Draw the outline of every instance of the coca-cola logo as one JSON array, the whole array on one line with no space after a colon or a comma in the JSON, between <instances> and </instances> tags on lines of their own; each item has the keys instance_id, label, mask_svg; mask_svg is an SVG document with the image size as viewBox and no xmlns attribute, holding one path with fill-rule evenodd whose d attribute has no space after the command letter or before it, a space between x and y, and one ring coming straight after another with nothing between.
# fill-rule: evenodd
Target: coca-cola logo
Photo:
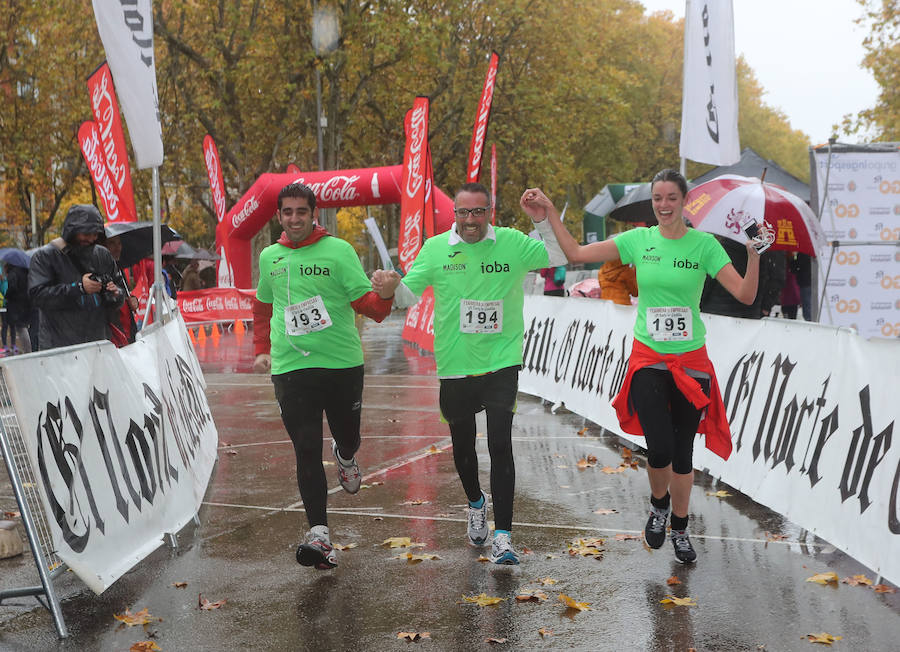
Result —
<instances>
[{"instance_id":1,"label":"coca-cola logo","mask_svg":"<svg viewBox=\"0 0 900 652\"><path fill-rule=\"evenodd\" d=\"M425 141L427 137L427 106L418 106L413 109L410 120L410 132L408 140L407 182L405 190L407 197L414 198L421 188L424 178L424 162L423 158Z\"/></svg>"},{"instance_id":2,"label":"coca-cola logo","mask_svg":"<svg viewBox=\"0 0 900 652\"><path fill-rule=\"evenodd\" d=\"M82 150L89 168L90 173L94 181L101 198L108 221L114 222L119 219L118 196L114 187L113 182L107 171L100 147L99 135L95 126L91 123L87 134L82 133Z\"/></svg>"},{"instance_id":3,"label":"coca-cola logo","mask_svg":"<svg viewBox=\"0 0 900 652\"><path fill-rule=\"evenodd\" d=\"M108 68L103 66L99 80L92 92L92 104L93 114L99 126L99 136L102 143L107 166L113 177L118 188L122 189L125 183L127 171L126 167L127 161L119 162L117 149L112 133L117 108L112 91L112 83Z\"/></svg>"},{"instance_id":4,"label":"coca-cola logo","mask_svg":"<svg viewBox=\"0 0 900 652\"><path fill-rule=\"evenodd\" d=\"M184 300L181 301L181 311L190 313L201 312L204 310L204 302L202 298L194 298L196 299Z\"/></svg>"},{"instance_id":5,"label":"coca-cola logo","mask_svg":"<svg viewBox=\"0 0 900 652\"><path fill-rule=\"evenodd\" d=\"M348 176L344 175L334 175L325 181L317 183L308 183L301 177L297 179L295 183L304 184L311 188L320 202L335 203L339 203L344 204L354 202L361 196L359 191L355 184L360 179L359 175Z\"/></svg>"},{"instance_id":6,"label":"coca-cola logo","mask_svg":"<svg viewBox=\"0 0 900 652\"><path fill-rule=\"evenodd\" d=\"M215 208L218 221L220 222L224 219L226 211L226 201L224 195L223 189L219 182L220 173L217 153L214 148L214 145L210 139L207 143L204 149L205 157L212 197Z\"/></svg>"},{"instance_id":7,"label":"coca-cola logo","mask_svg":"<svg viewBox=\"0 0 900 652\"><path fill-rule=\"evenodd\" d=\"M398 256L401 267L404 272L408 270L419 250L421 242L422 232L422 212L420 210L411 215L407 215L403 223L403 230L401 234L398 246Z\"/></svg>"},{"instance_id":8,"label":"coca-cola logo","mask_svg":"<svg viewBox=\"0 0 900 652\"><path fill-rule=\"evenodd\" d=\"M238 227L254 212L259 208L259 203L255 195L251 195L246 202L242 209L232 217L232 224L234 228Z\"/></svg>"},{"instance_id":9,"label":"coca-cola logo","mask_svg":"<svg viewBox=\"0 0 900 652\"><path fill-rule=\"evenodd\" d=\"M494 87L497 71L496 67L492 65L488 72L476 122L476 127L473 139L472 154L470 161L470 170L469 181L475 181L482 157L485 138Z\"/></svg>"}]
</instances>

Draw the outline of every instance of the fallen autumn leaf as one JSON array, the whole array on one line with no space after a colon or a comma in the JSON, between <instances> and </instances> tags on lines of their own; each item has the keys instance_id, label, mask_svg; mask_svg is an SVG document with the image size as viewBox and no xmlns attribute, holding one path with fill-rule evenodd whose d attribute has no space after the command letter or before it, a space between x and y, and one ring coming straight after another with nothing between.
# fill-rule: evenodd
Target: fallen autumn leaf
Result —
<instances>
[{"instance_id":1,"label":"fallen autumn leaf","mask_svg":"<svg viewBox=\"0 0 900 652\"><path fill-rule=\"evenodd\" d=\"M846 577L841 580L842 582L852 586L864 585L871 586L873 582L863 574L859 574L851 577Z\"/></svg>"},{"instance_id":2,"label":"fallen autumn leaf","mask_svg":"<svg viewBox=\"0 0 900 652\"><path fill-rule=\"evenodd\" d=\"M896 588L883 584L878 584L871 587L877 593L896 593Z\"/></svg>"},{"instance_id":3,"label":"fallen autumn leaf","mask_svg":"<svg viewBox=\"0 0 900 652\"><path fill-rule=\"evenodd\" d=\"M418 563L422 561L429 560L436 560L441 558L437 555L431 554L420 554L406 553L398 555L393 558L400 559L404 559L413 564Z\"/></svg>"},{"instance_id":4,"label":"fallen autumn leaf","mask_svg":"<svg viewBox=\"0 0 900 652\"><path fill-rule=\"evenodd\" d=\"M407 640L411 642L416 642L422 639L430 638L430 632L400 632L397 634L397 638L403 640Z\"/></svg>"},{"instance_id":5,"label":"fallen autumn leaf","mask_svg":"<svg viewBox=\"0 0 900 652\"><path fill-rule=\"evenodd\" d=\"M198 601L200 610L212 610L221 608L227 601L224 599L213 602L211 602L200 594L199 595Z\"/></svg>"},{"instance_id":6,"label":"fallen autumn leaf","mask_svg":"<svg viewBox=\"0 0 900 652\"><path fill-rule=\"evenodd\" d=\"M807 582L813 582L818 583L823 585L832 583L836 584L839 580L837 573L833 572L825 572L823 573L818 573L813 576L806 579Z\"/></svg>"},{"instance_id":7,"label":"fallen autumn leaf","mask_svg":"<svg viewBox=\"0 0 900 652\"><path fill-rule=\"evenodd\" d=\"M713 492L706 492L706 496L711 496L721 498L732 496L733 495L724 490L721 490Z\"/></svg>"},{"instance_id":8,"label":"fallen autumn leaf","mask_svg":"<svg viewBox=\"0 0 900 652\"><path fill-rule=\"evenodd\" d=\"M545 627L543 627L538 630L539 635L542 637L552 636L553 635L553 631L552 630Z\"/></svg>"},{"instance_id":9,"label":"fallen autumn leaf","mask_svg":"<svg viewBox=\"0 0 900 652\"><path fill-rule=\"evenodd\" d=\"M129 649L129 652L149 652L160 651L161 649L155 642L147 640L149 641L142 641L134 643Z\"/></svg>"},{"instance_id":10,"label":"fallen autumn leaf","mask_svg":"<svg viewBox=\"0 0 900 652\"><path fill-rule=\"evenodd\" d=\"M660 601L661 604L679 606L697 606L696 601L692 598L688 597L680 598L670 595L668 595Z\"/></svg>"},{"instance_id":11,"label":"fallen autumn leaf","mask_svg":"<svg viewBox=\"0 0 900 652\"><path fill-rule=\"evenodd\" d=\"M132 613L127 607L123 614L113 614L115 619L129 626L142 625L161 620L149 614L147 607L137 612Z\"/></svg>"},{"instance_id":12,"label":"fallen autumn leaf","mask_svg":"<svg viewBox=\"0 0 900 652\"><path fill-rule=\"evenodd\" d=\"M334 543L333 546L335 549L343 551L355 548L359 545L356 543L342 544Z\"/></svg>"},{"instance_id":13,"label":"fallen autumn leaf","mask_svg":"<svg viewBox=\"0 0 900 652\"><path fill-rule=\"evenodd\" d=\"M182 589L182 588L186 588L188 585L188 583L183 581L178 581L180 582L175 582L171 585L175 588Z\"/></svg>"},{"instance_id":14,"label":"fallen autumn leaf","mask_svg":"<svg viewBox=\"0 0 900 652\"><path fill-rule=\"evenodd\" d=\"M559 601L563 602L568 609L572 609L578 611L590 610L590 603L586 602L579 602L572 598L564 594L560 594L558 597Z\"/></svg>"},{"instance_id":15,"label":"fallen autumn leaf","mask_svg":"<svg viewBox=\"0 0 900 652\"><path fill-rule=\"evenodd\" d=\"M490 644L502 644L507 642L509 640L506 638L487 637L484 641Z\"/></svg>"},{"instance_id":16,"label":"fallen autumn leaf","mask_svg":"<svg viewBox=\"0 0 900 652\"><path fill-rule=\"evenodd\" d=\"M671 586L681 584L681 581L675 576L670 576L666 581L667 585Z\"/></svg>"},{"instance_id":17,"label":"fallen autumn leaf","mask_svg":"<svg viewBox=\"0 0 900 652\"><path fill-rule=\"evenodd\" d=\"M479 606L492 606L506 600L506 598L487 596L485 592L480 594L472 596L462 596L464 602L469 603L476 604Z\"/></svg>"},{"instance_id":18,"label":"fallen autumn leaf","mask_svg":"<svg viewBox=\"0 0 900 652\"><path fill-rule=\"evenodd\" d=\"M834 636L825 632L822 632L818 634L808 634L807 637L810 643L817 643L824 644L830 646L832 643L842 639L842 636Z\"/></svg>"}]
</instances>

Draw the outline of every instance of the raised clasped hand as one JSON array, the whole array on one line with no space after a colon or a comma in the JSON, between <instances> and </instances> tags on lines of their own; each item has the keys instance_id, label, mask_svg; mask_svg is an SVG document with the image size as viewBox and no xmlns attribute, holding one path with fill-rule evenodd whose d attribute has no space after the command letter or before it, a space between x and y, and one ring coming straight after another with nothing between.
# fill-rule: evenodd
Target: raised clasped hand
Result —
<instances>
[{"instance_id":1,"label":"raised clasped hand","mask_svg":"<svg viewBox=\"0 0 900 652\"><path fill-rule=\"evenodd\" d=\"M536 222L543 221L551 212L555 212L555 208L551 200L538 188L530 188L525 190L520 200L520 205L525 212Z\"/></svg>"}]
</instances>

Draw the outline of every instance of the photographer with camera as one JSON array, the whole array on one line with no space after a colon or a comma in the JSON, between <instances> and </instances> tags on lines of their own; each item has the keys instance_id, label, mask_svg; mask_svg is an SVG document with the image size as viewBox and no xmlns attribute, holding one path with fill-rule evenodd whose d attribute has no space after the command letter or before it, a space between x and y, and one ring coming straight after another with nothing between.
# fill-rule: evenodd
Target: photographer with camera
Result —
<instances>
[{"instance_id":1,"label":"photographer with camera","mask_svg":"<svg viewBox=\"0 0 900 652\"><path fill-rule=\"evenodd\" d=\"M106 241L103 220L97 208L91 205L74 205L69 208L62 229L62 235L35 252L32 257L28 280L29 297L40 312L39 349L44 350L109 338L109 314L118 310L124 299L124 290L118 286L122 281L115 262L109 251L102 244Z\"/></svg>"}]
</instances>

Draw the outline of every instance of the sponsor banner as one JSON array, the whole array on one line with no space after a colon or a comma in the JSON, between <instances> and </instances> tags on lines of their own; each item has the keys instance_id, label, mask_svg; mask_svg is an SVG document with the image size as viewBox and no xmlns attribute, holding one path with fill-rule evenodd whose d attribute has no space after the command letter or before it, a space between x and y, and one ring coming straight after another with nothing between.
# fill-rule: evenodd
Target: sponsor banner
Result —
<instances>
[{"instance_id":1,"label":"sponsor banner","mask_svg":"<svg viewBox=\"0 0 900 652\"><path fill-rule=\"evenodd\" d=\"M78 138L82 153L102 204L104 214L108 222L115 222L128 221L126 213L122 210L114 181L107 166L97 126L93 121L86 121L79 127Z\"/></svg>"},{"instance_id":2,"label":"sponsor banner","mask_svg":"<svg viewBox=\"0 0 900 652\"><path fill-rule=\"evenodd\" d=\"M401 335L404 340L414 343L423 350L433 353L434 349L434 332L433 328L434 314L434 296L433 289L430 285L423 293L418 303L408 309L406 320Z\"/></svg>"},{"instance_id":3,"label":"sponsor banner","mask_svg":"<svg viewBox=\"0 0 900 652\"><path fill-rule=\"evenodd\" d=\"M204 393L205 382L182 320L177 319L164 326L140 333L138 342L118 349L108 340L0 360L19 423L53 543L60 558L96 593L101 593L163 543L164 534L178 532L199 510L215 460L218 436Z\"/></svg>"},{"instance_id":4,"label":"sponsor banner","mask_svg":"<svg viewBox=\"0 0 900 652\"><path fill-rule=\"evenodd\" d=\"M466 178L467 182L479 182L480 173L492 102L499 62L499 56L496 52L492 52L485 80L476 115L467 163L467 173Z\"/></svg>"},{"instance_id":5,"label":"sponsor banner","mask_svg":"<svg viewBox=\"0 0 900 652\"><path fill-rule=\"evenodd\" d=\"M899 412L892 388L900 374L900 341L868 340L844 329L787 320L748 320L703 314L708 330L707 348L714 364L732 432L734 451L727 462L706 449L702 435L696 438L693 464L835 545L895 584L900 580L900 443L891 438ZM611 402L621 387L630 353L636 308L588 299L562 300L529 294L525 298L524 366L519 378L521 390L564 405L613 432L621 433ZM643 448L643 437L620 435Z\"/></svg>"},{"instance_id":6,"label":"sponsor banner","mask_svg":"<svg viewBox=\"0 0 900 652\"><path fill-rule=\"evenodd\" d=\"M490 173L491 183L490 187L491 197L491 223L492 225L496 223L496 209L497 187L497 162L496 145L492 143L491 150Z\"/></svg>"},{"instance_id":7,"label":"sponsor banner","mask_svg":"<svg viewBox=\"0 0 900 652\"><path fill-rule=\"evenodd\" d=\"M401 208L398 244L398 257L401 270L405 273L409 270L422 244L426 200L428 192L428 164L428 125L429 103L428 97L416 97L413 107L405 116L405 125L406 143L404 153L400 203Z\"/></svg>"},{"instance_id":8,"label":"sponsor banner","mask_svg":"<svg viewBox=\"0 0 900 652\"><path fill-rule=\"evenodd\" d=\"M814 175L819 198L826 198L822 206L821 224L829 241L839 241L839 246L830 253L830 261L823 256L819 266L820 274L828 274L821 318L823 322L855 328L863 337L900 337L900 152L833 152L830 159L826 149L815 150L814 161Z\"/></svg>"},{"instance_id":9,"label":"sponsor banner","mask_svg":"<svg viewBox=\"0 0 900 652\"><path fill-rule=\"evenodd\" d=\"M210 185L212 203L214 207L217 219L217 222L222 222L226 214L226 199L224 189L224 181L219 156L215 142L211 135L207 134L204 138L203 145L204 157Z\"/></svg>"},{"instance_id":10,"label":"sponsor banner","mask_svg":"<svg viewBox=\"0 0 900 652\"><path fill-rule=\"evenodd\" d=\"M126 2L109 2L105 0L92 0L97 26L126 120L138 169L161 166L163 159L163 147L155 68L153 32L152 0L130 0Z\"/></svg>"},{"instance_id":11,"label":"sponsor banner","mask_svg":"<svg viewBox=\"0 0 900 652\"><path fill-rule=\"evenodd\" d=\"M738 131L738 100L735 67L733 9L731 0L687 0L685 15L683 105L680 144L680 157L716 165L730 165L741 159Z\"/></svg>"},{"instance_id":12,"label":"sponsor banner","mask_svg":"<svg viewBox=\"0 0 900 652\"><path fill-rule=\"evenodd\" d=\"M250 239L269 222L276 210L278 192L286 185L293 182L304 182L316 192L319 205L323 207L382 205L401 202L402 165L384 167L292 174L263 173L235 204L216 228L216 251L223 259L218 266L220 286L252 287ZM437 187L432 187L436 234L445 231L453 224L453 201Z\"/></svg>"},{"instance_id":13,"label":"sponsor banner","mask_svg":"<svg viewBox=\"0 0 900 652\"><path fill-rule=\"evenodd\" d=\"M434 178L430 145L427 147L426 168L426 186L424 210L424 224L425 238L433 237L436 233L435 216L435 205Z\"/></svg>"},{"instance_id":14,"label":"sponsor banner","mask_svg":"<svg viewBox=\"0 0 900 652\"><path fill-rule=\"evenodd\" d=\"M180 291L177 295L178 307L185 322L252 320L252 305L256 290L250 290L220 287L191 291Z\"/></svg>"},{"instance_id":15,"label":"sponsor banner","mask_svg":"<svg viewBox=\"0 0 900 652\"><path fill-rule=\"evenodd\" d=\"M137 217L127 152L118 104L108 63L104 62L87 80L94 120L97 125L108 171L112 177L123 215L122 221L137 221Z\"/></svg>"}]
</instances>

